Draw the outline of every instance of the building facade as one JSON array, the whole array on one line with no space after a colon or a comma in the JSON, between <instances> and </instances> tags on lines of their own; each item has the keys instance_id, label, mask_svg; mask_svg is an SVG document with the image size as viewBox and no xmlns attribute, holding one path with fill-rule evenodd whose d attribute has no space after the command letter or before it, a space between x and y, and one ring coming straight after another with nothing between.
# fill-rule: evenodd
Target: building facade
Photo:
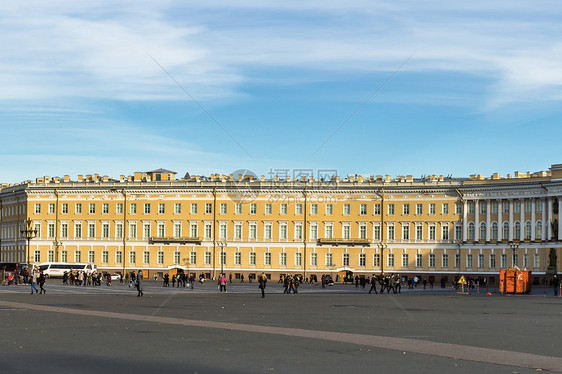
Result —
<instances>
[{"instance_id":1,"label":"building facade","mask_svg":"<svg viewBox=\"0 0 562 374\"><path fill-rule=\"evenodd\" d=\"M312 277L324 274L348 274L369 276L383 272L451 279L461 274L496 278L500 270L515 265L532 271L537 282L561 270L562 246L562 221L558 218L562 207L562 165L553 165L548 171L502 176L495 174L488 178L478 175L462 178L427 177L423 178L378 176L319 179L272 179L218 175L176 178L174 172L161 169L117 179L96 175L78 176L77 180L45 177L15 185L3 185L0 194L0 262L36 263L51 261L96 263L100 270L115 273L143 270L146 276L180 270L212 278L222 271L236 279L264 272L273 278L288 273ZM37 233L28 243L23 232L28 219Z\"/></svg>"}]
</instances>

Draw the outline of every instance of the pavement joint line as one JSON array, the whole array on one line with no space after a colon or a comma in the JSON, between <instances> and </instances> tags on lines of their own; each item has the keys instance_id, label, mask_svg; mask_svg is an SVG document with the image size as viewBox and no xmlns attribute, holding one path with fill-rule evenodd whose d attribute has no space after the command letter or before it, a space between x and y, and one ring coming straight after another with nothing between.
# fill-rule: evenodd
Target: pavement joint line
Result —
<instances>
[{"instance_id":1,"label":"pavement joint line","mask_svg":"<svg viewBox=\"0 0 562 374\"><path fill-rule=\"evenodd\" d=\"M167 303L174 297L179 293L179 290L174 290L158 307L152 314L152 316L154 316L163 308L164 308Z\"/></svg>"},{"instance_id":2,"label":"pavement joint line","mask_svg":"<svg viewBox=\"0 0 562 374\"><path fill-rule=\"evenodd\" d=\"M393 296L389 294L387 294L390 299L411 319L415 319L413 315Z\"/></svg>"},{"instance_id":3,"label":"pavement joint line","mask_svg":"<svg viewBox=\"0 0 562 374\"><path fill-rule=\"evenodd\" d=\"M0 305L8 307L77 315L111 318L115 319L207 328L288 336L316 339L353 344L420 354L431 355L440 357L525 368L562 372L562 358L528 353L453 344L406 338L371 335L280 327L223 322L185 319L178 318L99 311L57 307L16 302L0 301Z\"/></svg>"}]
</instances>

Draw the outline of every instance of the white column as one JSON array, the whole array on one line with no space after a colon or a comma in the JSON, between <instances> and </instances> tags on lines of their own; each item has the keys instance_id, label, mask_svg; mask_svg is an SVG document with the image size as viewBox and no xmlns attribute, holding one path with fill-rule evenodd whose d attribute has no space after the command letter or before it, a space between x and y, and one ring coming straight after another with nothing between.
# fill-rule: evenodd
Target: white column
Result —
<instances>
[{"instance_id":1,"label":"white column","mask_svg":"<svg viewBox=\"0 0 562 374\"><path fill-rule=\"evenodd\" d=\"M486 210L487 214L486 221L486 241L489 242L491 238L490 236L491 224L491 207L490 200L486 200L485 205L486 203Z\"/></svg>"},{"instance_id":2,"label":"white column","mask_svg":"<svg viewBox=\"0 0 562 374\"><path fill-rule=\"evenodd\" d=\"M562 213L562 196L559 196L558 199L558 240L562 240L562 219L561 221Z\"/></svg>"},{"instance_id":3,"label":"white column","mask_svg":"<svg viewBox=\"0 0 562 374\"><path fill-rule=\"evenodd\" d=\"M513 199L510 199L509 202L509 241L513 241L514 222L513 219Z\"/></svg>"},{"instance_id":4,"label":"white column","mask_svg":"<svg viewBox=\"0 0 562 374\"><path fill-rule=\"evenodd\" d=\"M463 202L463 241L467 242L467 205L468 205L466 200L464 201Z\"/></svg>"},{"instance_id":5,"label":"white column","mask_svg":"<svg viewBox=\"0 0 562 374\"><path fill-rule=\"evenodd\" d=\"M548 197L547 199L548 201L547 205L548 213L547 226L548 224L547 231L548 229L548 234L546 238L546 240L548 240L552 239L552 198Z\"/></svg>"},{"instance_id":6,"label":"white column","mask_svg":"<svg viewBox=\"0 0 562 374\"><path fill-rule=\"evenodd\" d=\"M480 231L479 226L479 208L480 204L479 200L475 200L475 235L474 237L476 242L480 241L479 240L479 235Z\"/></svg>"},{"instance_id":7,"label":"white column","mask_svg":"<svg viewBox=\"0 0 562 374\"><path fill-rule=\"evenodd\" d=\"M497 217L498 225L498 239L501 240L503 239L503 226L502 217L503 207L503 203L501 199L499 199L498 202L498 213Z\"/></svg>"},{"instance_id":8,"label":"white column","mask_svg":"<svg viewBox=\"0 0 562 374\"><path fill-rule=\"evenodd\" d=\"M525 213L524 198L521 198L520 201L520 240L524 240L525 236Z\"/></svg>"},{"instance_id":9,"label":"white column","mask_svg":"<svg viewBox=\"0 0 562 374\"><path fill-rule=\"evenodd\" d=\"M532 199L531 200L531 240L534 241L535 241L536 222L535 223L536 219L535 209L536 211L535 202L535 198L534 198Z\"/></svg>"},{"instance_id":10,"label":"white column","mask_svg":"<svg viewBox=\"0 0 562 374\"><path fill-rule=\"evenodd\" d=\"M542 210L542 238L541 238L543 241L546 240L547 233L547 229L546 212L547 207L545 203L546 202L544 198L542 200L541 198Z\"/></svg>"}]
</instances>

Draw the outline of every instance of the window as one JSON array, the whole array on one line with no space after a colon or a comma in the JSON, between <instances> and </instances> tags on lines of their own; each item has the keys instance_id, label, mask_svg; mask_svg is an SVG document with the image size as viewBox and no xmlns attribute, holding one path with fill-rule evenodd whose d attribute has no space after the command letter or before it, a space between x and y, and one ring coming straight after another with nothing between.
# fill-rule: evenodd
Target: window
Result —
<instances>
[{"instance_id":1,"label":"window","mask_svg":"<svg viewBox=\"0 0 562 374\"><path fill-rule=\"evenodd\" d=\"M423 259L422 254L416 254L416 267L421 268L423 264Z\"/></svg>"},{"instance_id":2,"label":"window","mask_svg":"<svg viewBox=\"0 0 562 374\"><path fill-rule=\"evenodd\" d=\"M242 214L242 204L240 203L235 203L235 214L238 215Z\"/></svg>"},{"instance_id":3,"label":"window","mask_svg":"<svg viewBox=\"0 0 562 374\"><path fill-rule=\"evenodd\" d=\"M48 206L48 213L51 214L55 214L55 204L53 203L49 203Z\"/></svg>"},{"instance_id":4,"label":"window","mask_svg":"<svg viewBox=\"0 0 562 374\"><path fill-rule=\"evenodd\" d=\"M332 257L332 253L326 253L326 266L333 266L332 263L333 265Z\"/></svg>"},{"instance_id":5,"label":"window","mask_svg":"<svg viewBox=\"0 0 562 374\"><path fill-rule=\"evenodd\" d=\"M130 251L129 254L129 263L134 264L136 263L136 252L134 251Z\"/></svg>"},{"instance_id":6,"label":"window","mask_svg":"<svg viewBox=\"0 0 562 374\"><path fill-rule=\"evenodd\" d=\"M40 238L41 236L41 224L39 223L34 223L34 228L37 232L37 236L36 237Z\"/></svg>"},{"instance_id":7,"label":"window","mask_svg":"<svg viewBox=\"0 0 562 374\"><path fill-rule=\"evenodd\" d=\"M103 251L102 252L102 263L107 264L108 262L108 252L109 251L105 250Z\"/></svg>"},{"instance_id":8,"label":"window","mask_svg":"<svg viewBox=\"0 0 562 374\"><path fill-rule=\"evenodd\" d=\"M116 250L115 257L115 263L118 264L122 264L122 251L118 250L117 252Z\"/></svg>"},{"instance_id":9,"label":"window","mask_svg":"<svg viewBox=\"0 0 562 374\"><path fill-rule=\"evenodd\" d=\"M191 225L190 223L190 236L193 237L198 237L198 225L196 223L192 223Z\"/></svg>"},{"instance_id":10,"label":"window","mask_svg":"<svg viewBox=\"0 0 562 374\"><path fill-rule=\"evenodd\" d=\"M409 240L409 225L407 224L402 226L402 239L405 240Z\"/></svg>"},{"instance_id":11,"label":"window","mask_svg":"<svg viewBox=\"0 0 562 374\"><path fill-rule=\"evenodd\" d=\"M68 236L68 224L66 223L62 223L61 226L61 238L67 238ZM64 262L66 262L65 260Z\"/></svg>"},{"instance_id":12,"label":"window","mask_svg":"<svg viewBox=\"0 0 562 374\"><path fill-rule=\"evenodd\" d=\"M402 266L403 268L407 268L408 266L408 254L402 254Z\"/></svg>"},{"instance_id":13,"label":"window","mask_svg":"<svg viewBox=\"0 0 562 374\"><path fill-rule=\"evenodd\" d=\"M394 204L389 204L387 208L387 214L390 215L394 215Z\"/></svg>"},{"instance_id":14,"label":"window","mask_svg":"<svg viewBox=\"0 0 562 374\"><path fill-rule=\"evenodd\" d=\"M410 213L410 205L408 204L403 204L403 215L409 215Z\"/></svg>"},{"instance_id":15,"label":"window","mask_svg":"<svg viewBox=\"0 0 562 374\"><path fill-rule=\"evenodd\" d=\"M89 213L91 214L95 214L95 203L90 203L89 206Z\"/></svg>"},{"instance_id":16,"label":"window","mask_svg":"<svg viewBox=\"0 0 562 374\"><path fill-rule=\"evenodd\" d=\"M303 213L303 205L300 203L299 203L295 205L295 214L298 215L302 215Z\"/></svg>"},{"instance_id":17,"label":"window","mask_svg":"<svg viewBox=\"0 0 562 374\"><path fill-rule=\"evenodd\" d=\"M460 225L455 225L455 240L460 241L462 238L462 226Z\"/></svg>"},{"instance_id":18,"label":"window","mask_svg":"<svg viewBox=\"0 0 562 374\"><path fill-rule=\"evenodd\" d=\"M349 239L350 237L350 226L348 225L344 225L343 228L343 238L345 239Z\"/></svg>"},{"instance_id":19,"label":"window","mask_svg":"<svg viewBox=\"0 0 562 374\"><path fill-rule=\"evenodd\" d=\"M206 225L205 223L205 238L208 239L212 238L212 225L207 223Z\"/></svg>"},{"instance_id":20,"label":"window","mask_svg":"<svg viewBox=\"0 0 562 374\"><path fill-rule=\"evenodd\" d=\"M143 263L145 264L149 264L150 262L150 252L148 251L144 251L143 254Z\"/></svg>"},{"instance_id":21,"label":"window","mask_svg":"<svg viewBox=\"0 0 562 374\"><path fill-rule=\"evenodd\" d=\"M350 204L344 204L343 207L343 214L346 215L350 215Z\"/></svg>"},{"instance_id":22,"label":"window","mask_svg":"<svg viewBox=\"0 0 562 374\"><path fill-rule=\"evenodd\" d=\"M514 212L515 214L519 214L521 211L521 201L519 200L514 200L513 205L514 203Z\"/></svg>"},{"instance_id":23,"label":"window","mask_svg":"<svg viewBox=\"0 0 562 374\"><path fill-rule=\"evenodd\" d=\"M491 213L493 214L497 214L498 212L498 203L497 201L493 201L492 204L491 209L492 209Z\"/></svg>"},{"instance_id":24,"label":"window","mask_svg":"<svg viewBox=\"0 0 562 374\"><path fill-rule=\"evenodd\" d=\"M177 214L181 214L181 203L174 203L174 213Z\"/></svg>"},{"instance_id":25,"label":"window","mask_svg":"<svg viewBox=\"0 0 562 374\"><path fill-rule=\"evenodd\" d=\"M68 203L63 203L61 207L61 213L64 214L68 214ZM64 262L66 262L65 260Z\"/></svg>"},{"instance_id":26,"label":"window","mask_svg":"<svg viewBox=\"0 0 562 374\"><path fill-rule=\"evenodd\" d=\"M473 202L469 202L468 205L468 214L474 214L475 210L475 203Z\"/></svg>"},{"instance_id":27,"label":"window","mask_svg":"<svg viewBox=\"0 0 562 374\"><path fill-rule=\"evenodd\" d=\"M536 239L538 240L542 239L542 222L540 221L539 220L536 224Z\"/></svg>"},{"instance_id":28,"label":"window","mask_svg":"<svg viewBox=\"0 0 562 374\"><path fill-rule=\"evenodd\" d=\"M429 214L431 215L435 215L436 213L436 207L435 203L430 203L429 206Z\"/></svg>"},{"instance_id":29,"label":"window","mask_svg":"<svg viewBox=\"0 0 562 374\"><path fill-rule=\"evenodd\" d=\"M327 239L332 239L333 237L333 226L329 225L328 224L325 228L325 235Z\"/></svg>"},{"instance_id":30,"label":"window","mask_svg":"<svg viewBox=\"0 0 562 374\"><path fill-rule=\"evenodd\" d=\"M482 222L480 225L480 230L479 239L480 241L484 241L486 240L487 232L487 227L485 222Z\"/></svg>"},{"instance_id":31,"label":"window","mask_svg":"<svg viewBox=\"0 0 562 374\"><path fill-rule=\"evenodd\" d=\"M503 213L505 214L509 214L510 210L509 202L508 201L504 201L503 204Z\"/></svg>"},{"instance_id":32,"label":"window","mask_svg":"<svg viewBox=\"0 0 562 374\"><path fill-rule=\"evenodd\" d=\"M360 239L367 239L366 233L367 229L366 225L360 225L359 227Z\"/></svg>"},{"instance_id":33,"label":"window","mask_svg":"<svg viewBox=\"0 0 562 374\"><path fill-rule=\"evenodd\" d=\"M525 213L531 213L532 211L532 201L528 199L526 200L525 201Z\"/></svg>"},{"instance_id":34,"label":"window","mask_svg":"<svg viewBox=\"0 0 562 374\"><path fill-rule=\"evenodd\" d=\"M416 240L423 240L423 224L418 224L420 225L416 225Z\"/></svg>"},{"instance_id":35,"label":"window","mask_svg":"<svg viewBox=\"0 0 562 374\"><path fill-rule=\"evenodd\" d=\"M539 268L540 264L540 256L537 252L534 256L534 268Z\"/></svg>"},{"instance_id":36,"label":"window","mask_svg":"<svg viewBox=\"0 0 562 374\"><path fill-rule=\"evenodd\" d=\"M416 215L422 215L423 213L423 205L421 203L417 203L419 204L416 204Z\"/></svg>"},{"instance_id":37,"label":"window","mask_svg":"<svg viewBox=\"0 0 562 374\"><path fill-rule=\"evenodd\" d=\"M313 266L317 266L317 253L311 253L310 261L310 265Z\"/></svg>"},{"instance_id":38,"label":"window","mask_svg":"<svg viewBox=\"0 0 562 374\"><path fill-rule=\"evenodd\" d=\"M331 216L333 212L333 208L332 204L326 204L326 215Z\"/></svg>"},{"instance_id":39,"label":"window","mask_svg":"<svg viewBox=\"0 0 562 374\"><path fill-rule=\"evenodd\" d=\"M82 236L82 224L80 223L75 223L74 229L75 227L75 233L74 237L77 238L81 238Z\"/></svg>"},{"instance_id":40,"label":"window","mask_svg":"<svg viewBox=\"0 0 562 374\"><path fill-rule=\"evenodd\" d=\"M264 264L268 266L271 265L271 253L267 252L266 254L265 252Z\"/></svg>"},{"instance_id":41,"label":"window","mask_svg":"<svg viewBox=\"0 0 562 374\"><path fill-rule=\"evenodd\" d=\"M287 239L287 226L286 224L282 224L280 225L280 229L279 238L282 239Z\"/></svg>"},{"instance_id":42,"label":"window","mask_svg":"<svg viewBox=\"0 0 562 374\"><path fill-rule=\"evenodd\" d=\"M395 234L394 225L389 225L388 228L388 233L387 235L389 240L394 240L395 238Z\"/></svg>"},{"instance_id":43,"label":"window","mask_svg":"<svg viewBox=\"0 0 562 374\"><path fill-rule=\"evenodd\" d=\"M191 203L190 208L190 213L193 214L197 214L197 203Z\"/></svg>"},{"instance_id":44,"label":"window","mask_svg":"<svg viewBox=\"0 0 562 374\"><path fill-rule=\"evenodd\" d=\"M109 238L109 223L103 223L102 226L102 237L105 238Z\"/></svg>"},{"instance_id":45,"label":"window","mask_svg":"<svg viewBox=\"0 0 562 374\"><path fill-rule=\"evenodd\" d=\"M543 207L543 201L541 200L537 200L536 203L536 210L538 213L542 213Z\"/></svg>"},{"instance_id":46,"label":"window","mask_svg":"<svg viewBox=\"0 0 562 374\"><path fill-rule=\"evenodd\" d=\"M343 256L343 263L342 261L343 266L349 266L349 255L348 253L344 253Z\"/></svg>"},{"instance_id":47,"label":"window","mask_svg":"<svg viewBox=\"0 0 562 374\"><path fill-rule=\"evenodd\" d=\"M266 224L264 227L264 235L265 239L272 239L272 225L270 224Z\"/></svg>"},{"instance_id":48,"label":"window","mask_svg":"<svg viewBox=\"0 0 562 374\"><path fill-rule=\"evenodd\" d=\"M151 204L149 203L145 203L144 206L144 214L150 214L151 210Z\"/></svg>"},{"instance_id":49,"label":"window","mask_svg":"<svg viewBox=\"0 0 562 374\"><path fill-rule=\"evenodd\" d=\"M374 210L373 214L376 215L380 215L381 213L381 204L374 204Z\"/></svg>"},{"instance_id":50,"label":"window","mask_svg":"<svg viewBox=\"0 0 562 374\"><path fill-rule=\"evenodd\" d=\"M523 257L524 262L523 265L524 268L528 268L529 266L529 256L526 252Z\"/></svg>"},{"instance_id":51,"label":"window","mask_svg":"<svg viewBox=\"0 0 562 374\"><path fill-rule=\"evenodd\" d=\"M257 214L257 204L255 203L251 203L250 206L250 214L254 215Z\"/></svg>"},{"instance_id":52,"label":"window","mask_svg":"<svg viewBox=\"0 0 562 374\"><path fill-rule=\"evenodd\" d=\"M436 226L434 225L430 225L429 228L429 240L436 240Z\"/></svg>"},{"instance_id":53,"label":"window","mask_svg":"<svg viewBox=\"0 0 562 374\"><path fill-rule=\"evenodd\" d=\"M467 257L467 267L468 269L472 269L473 267L473 256L472 254L468 254Z\"/></svg>"},{"instance_id":54,"label":"window","mask_svg":"<svg viewBox=\"0 0 562 374\"><path fill-rule=\"evenodd\" d=\"M497 222L493 222L492 224L491 231L491 239L494 240L498 240L498 226Z\"/></svg>"},{"instance_id":55,"label":"window","mask_svg":"<svg viewBox=\"0 0 562 374\"><path fill-rule=\"evenodd\" d=\"M376 253L375 255L374 253L373 260L373 266L376 267L380 267L380 254Z\"/></svg>"},{"instance_id":56,"label":"window","mask_svg":"<svg viewBox=\"0 0 562 374\"><path fill-rule=\"evenodd\" d=\"M513 264L511 265L515 266L513 267L518 266L519 262L518 259L519 257L517 253L513 254L512 258Z\"/></svg>"},{"instance_id":57,"label":"window","mask_svg":"<svg viewBox=\"0 0 562 374\"><path fill-rule=\"evenodd\" d=\"M36 214L40 214L41 212L41 205L40 203L36 203L35 206L35 212Z\"/></svg>"},{"instance_id":58,"label":"window","mask_svg":"<svg viewBox=\"0 0 562 374\"><path fill-rule=\"evenodd\" d=\"M143 237L145 238L149 238L151 235L151 227L150 223L145 223L143 226Z\"/></svg>"},{"instance_id":59,"label":"window","mask_svg":"<svg viewBox=\"0 0 562 374\"><path fill-rule=\"evenodd\" d=\"M521 226L520 222L515 222L514 227L514 239L516 240L520 240L521 238Z\"/></svg>"},{"instance_id":60,"label":"window","mask_svg":"<svg viewBox=\"0 0 562 374\"><path fill-rule=\"evenodd\" d=\"M478 257L478 268L484 268L484 254L479 254Z\"/></svg>"},{"instance_id":61,"label":"window","mask_svg":"<svg viewBox=\"0 0 562 374\"><path fill-rule=\"evenodd\" d=\"M163 264L164 262L164 252L162 251L158 251L157 254L157 264Z\"/></svg>"},{"instance_id":62,"label":"window","mask_svg":"<svg viewBox=\"0 0 562 374\"><path fill-rule=\"evenodd\" d=\"M235 252L234 261L235 265L241 265L241 252Z\"/></svg>"},{"instance_id":63,"label":"window","mask_svg":"<svg viewBox=\"0 0 562 374\"><path fill-rule=\"evenodd\" d=\"M287 256L287 254L285 253L280 253L280 265L282 266L286 266Z\"/></svg>"},{"instance_id":64,"label":"window","mask_svg":"<svg viewBox=\"0 0 562 374\"><path fill-rule=\"evenodd\" d=\"M116 226L116 237L118 238L122 238L123 236L123 224L121 223L117 223Z\"/></svg>"},{"instance_id":65,"label":"window","mask_svg":"<svg viewBox=\"0 0 562 374\"><path fill-rule=\"evenodd\" d=\"M284 203L280 205L280 214L282 215L286 215L287 213L287 204Z\"/></svg>"},{"instance_id":66,"label":"window","mask_svg":"<svg viewBox=\"0 0 562 374\"><path fill-rule=\"evenodd\" d=\"M448 224L443 224L442 227L442 240L449 240L449 228Z\"/></svg>"},{"instance_id":67,"label":"window","mask_svg":"<svg viewBox=\"0 0 562 374\"><path fill-rule=\"evenodd\" d=\"M379 225L375 225L373 228L373 239L376 240L380 240L381 238L381 227Z\"/></svg>"},{"instance_id":68,"label":"window","mask_svg":"<svg viewBox=\"0 0 562 374\"><path fill-rule=\"evenodd\" d=\"M394 267L394 254L390 253L389 255L388 253L387 262L387 266L390 267Z\"/></svg>"},{"instance_id":69,"label":"window","mask_svg":"<svg viewBox=\"0 0 562 374\"><path fill-rule=\"evenodd\" d=\"M107 203L103 203L102 206L102 213L104 214L108 214L109 212L109 204Z\"/></svg>"},{"instance_id":70,"label":"window","mask_svg":"<svg viewBox=\"0 0 562 374\"><path fill-rule=\"evenodd\" d=\"M296 253L295 256L295 266L302 266L302 253Z\"/></svg>"},{"instance_id":71,"label":"window","mask_svg":"<svg viewBox=\"0 0 562 374\"><path fill-rule=\"evenodd\" d=\"M483 201L481 201L479 202L480 214L486 214L487 212L487 202Z\"/></svg>"},{"instance_id":72,"label":"window","mask_svg":"<svg viewBox=\"0 0 562 374\"><path fill-rule=\"evenodd\" d=\"M503 226L502 235L502 239L504 240L508 240L509 236L509 224L508 222L504 222Z\"/></svg>"},{"instance_id":73,"label":"window","mask_svg":"<svg viewBox=\"0 0 562 374\"><path fill-rule=\"evenodd\" d=\"M117 203L116 206L116 214L123 214L123 203Z\"/></svg>"},{"instance_id":74,"label":"window","mask_svg":"<svg viewBox=\"0 0 562 374\"><path fill-rule=\"evenodd\" d=\"M82 204L80 203L76 203L75 208L75 213L78 214L82 214Z\"/></svg>"},{"instance_id":75,"label":"window","mask_svg":"<svg viewBox=\"0 0 562 374\"><path fill-rule=\"evenodd\" d=\"M220 214L225 215L223 214L227 214L227 204L225 203L221 203L220 206Z\"/></svg>"},{"instance_id":76,"label":"window","mask_svg":"<svg viewBox=\"0 0 562 374\"><path fill-rule=\"evenodd\" d=\"M448 254L443 254L442 257L442 267L444 268L448 268L449 264L449 259Z\"/></svg>"},{"instance_id":77,"label":"window","mask_svg":"<svg viewBox=\"0 0 562 374\"><path fill-rule=\"evenodd\" d=\"M212 252L209 251L205 252L204 264L206 265L210 265L211 263L211 253Z\"/></svg>"},{"instance_id":78,"label":"window","mask_svg":"<svg viewBox=\"0 0 562 374\"><path fill-rule=\"evenodd\" d=\"M501 268L506 268L507 266L507 255L505 254L501 254L501 265L500 263Z\"/></svg>"},{"instance_id":79,"label":"window","mask_svg":"<svg viewBox=\"0 0 562 374\"><path fill-rule=\"evenodd\" d=\"M34 255L34 261L37 263L41 262L40 250L39 252L39 250L35 250Z\"/></svg>"},{"instance_id":80,"label":"window","mask_svg":"<svg viewBox=\"0 0 562 374\"><path fill-rule=\"evenodd\" d=\"M242 237L242 225L240 224L235 224L235 228L234 237L236 239L241 239Z\"/></svg>"},{"instance_id":81,"label":"window","mask_svg":"<svg viewBox=\"0 0 562 374\"><path fill-rule=\"evenodd\" d=\"M256 263L256 253L254 252L250 252L249 257L249 261L250 265L254 265L255 267Z\"/></svg>"},{"instance_id":82,"label":"window","mask_svg":"<svg viewBox=\"0 0 562 374\"><path fill-rule=\"evenodd\" d=\"M303 238L302 233L302 225L296 225L295 228L295 239L301 239Z\"/></svg>"},{"instance_id":83,"label":"window","mask_svg":"<svg viewBox=\"0 0 562 374\"><path fill-rule=\"evenodd\" d=\"M88 226L88 237L90 238L94 238L95 236L95 223L89 223Z\"/></svg>"},{"instance_id":84,"label":"window","mask_svg":"<svg viewBox=\"0 0 562 374\"><path fill-rule=\"evenodd\" d=\"M219 238L222 239L226 239L227 237L227 224L220 224L219 229Z\"/></svg>"},{"instance_id":85,"label":"window","mask_svg":"<svg viewBox=\"0 0 562 374\"><path fill-rule=\"evenodd\" d=\"M468 225L468 239L470 240L474 240L475 236L475 226L473 222L470 222Z\"/></svg>"},{"instance_id":86,"label":"window","mask_svg":"<svg viewBox=\"0 0 562 374\"><path fill-rule=\"evenodd\" d=\"M444 203L442 206L442 212L444 215L448 215L449 213L449 205L448 203Z\"/></svg>"},{"instance_id":87,"label":"window","mask_svg":"<svg viewBox=\"0 0 562 374\"><path fill-rule=\"evenodd\" d=\"M455 203L455 213L456 215L460 215L462 214L462 210L463 208L461 203Z\"/></svg>"},{"instance_id":88,"label":"window","mask_svg":"<svg viewBox=\"0 0 562 374\"><path fill-rule=\"evenodd\" d=\"M49 262L53 262L54 260L54 252L53 250L49 250L48 253L48 260Z\"/></svg>"},{"instance_id":89,"label":"window","mask_svg":"<svg viewBox=\"0 0 562 374\"><path fill-rule=\"evenodd\" d=\"M131 223L129 226L129 237L132 238L136 238L137 236L137 227L135 223Z\"/></svg>"},{"instance_id":90,"label":"window","mask_svg":"<svg viewBox=\"0 0 562 374\"><path fill-rule=\"evenodd\" d=\"M531 222L527 221L525 224L525 240L529 240L531 239L531 235L532 231Z\"/></svg>"},{"instance_id":91,"label":"window","mask_svg":"<svg viewBox=\"0 0 562 374\"><path fill-rule=\"evenodd\" d=\"M61 253L61 261L64 262L68 262L68 260L67 251L65 250L64 249Z\"/></svg>"},{"instance_id":92,"label":"window","mask_svg":"<svg viewBox=\"0 0 562 374\"><path fill-rule=\"evenodd\" d=\"M435 267L436 259L436 255L434 254L429 254L429 266L430 268L434 268Z\"/></svg>"},{"instance_id":93,"label":"window","mask_svg":"<svg viewBox=\"0 0 562 374\"><path fill-rule=\"evenodd\" d=\"M165 204L163 203L158 203L158 214L164 214L165 212Z\"/></svg>"},{"instance_id":94,"label":"window","mask_svg":"<svg viewBox=\"0 0 562 374\"><path fill-rule=\"evenodd\" d=\"M460 268L460 254L455 254L455 268Z\"/></svg>"},{"instance_id":95,"label":"window","mask_svg":"<svg viewBox=\"0 0 562 374\"><path fill-rule=\"evenodd\" d=\"M318 239L318 227L315 225L311 225L310 228L310 239L314 239L314 240Z\"/></svg>"},{"instance_id":96,"label":"window","mask_svg":"<svg viewBox=\"0 0 562 374\"><path fill-rule=\"evenodd\" d=\"M265 203L265 214L267 215L271 215L272 213L272 205L271 203L267 203L266 205Z\"/></svg>"},{"instance_id":97,"label":"window","mask_svg":"<svg viewBox=\"0 0 562 374\"><path fill-rule=\"evenodd\" d=\"M181 223L174 223L174 237L179 238L182 236Z\"/></svg>"},{"instance_id":98,"label":"window","mask_svg":"<svg viewBox=\"0 0 562 374\"><path fill-rule=\"evenodd\" d=\"M212 214L212 204L210 203L205 203L205 214Z\"/></svg>"},{"instance_id":99,"label":"window","mask_svg":"<svg viewBox=\"0 0 562 374\"><path fill-rule=\"evenodd\" d=\"M490 257L490 267L491 269L495 269L496 267L496 256L495 254L491 254Z\"/></svg>"},{"instance_id":100,"label":"window","mask_svg":"<svg viewBox=\"0 0 562 374\"><path fill-rule=\"evenodd\" d=\"M220 264L222 265L226 265L226 261L227 253L223 251L223 252L220 253Z\"/></svg>"},{"instance_id":101,"label":"window","mask_svg":"<svg viewBox=\"0 0 562 374\"><path fill-rule=\"evenodd\" d=\"M95 262L95 251L91 250L89 251L88 252L88 262L93 263Z\"/></svg>"},{"instance_id":102,"label":"window","mask_svg":"<svg viewBox=\"0 0 562 374\"><path fill-rule=\"evenodd\" d=\"M367 204L360 204L360 215L367 215Z\"/></svg>"}]
</instances>

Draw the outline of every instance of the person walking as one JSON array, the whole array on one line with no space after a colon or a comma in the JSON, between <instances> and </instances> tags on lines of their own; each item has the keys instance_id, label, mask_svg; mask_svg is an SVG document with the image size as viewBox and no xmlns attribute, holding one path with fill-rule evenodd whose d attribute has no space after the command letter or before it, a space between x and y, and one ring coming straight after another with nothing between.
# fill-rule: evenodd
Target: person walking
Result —
<instances>
[{"instance_id":1,"label":"person walking","mask_svg":"<svg viewBox=\"0 0 562 374\"><path fill-rule=\"evenodd\" d=\"M376 287L377 279L377 277L374 273L370 280L371 287L369 291L369 294L371 294L374 289L376 295L377 294L378 294Z\"/></svg>"},{"instance_id":2,"label":"person walking","mask_svg":"<svg viewBox=\"0 0 562 374\"><path fill-rule=\"evenodd\" d=\"M558 296L560 285L560 281L557 276L558 275L554 275L554 277L552 283L554 292L554 296Z\"/></svg>"},{"instance_id":3,"label":"person walking","mask_svg":"<svg viewBox=\"0 0 562 374\"><path fill-rule=\"evenodd\" d=\"M143 275L142 270L139 270L136 279L136 284L138 293L137 297L139 297L143 296Z\"/></svg>"},{"instance_id":4,"label":"person walking","mask_svg":"<svg viewBox=\"0 0 562 374\"><path fill-rule=\"evenodd\" d=\"M44 286L45 282L45 278L46 279L44 274L41 270L41 272L39 276L38 281L40 288L40 294L46 293L46 291L43 286Z\"/></svg>"},{"instance_id":5,"label":"person walking","mask_svg":"<svg viewBox=\"0 0 562 374\"><path fill-rule=\"evenodd\" d=\"M265 298L265 291L267 280L267 278L263 272L262 272L260 276L259 277L259 287L261 290L262 296L260 297Z\"/></svg>"},{"instance_id":6,"label":"person walking","mask_svg":"<svg viewBox=\"0 0 562 374\"><path fill-rule=\"evenodd\" d=\"M227 290L226 288L227 282L227 280L224 274L221 274L220 279L219 277L219 281L220 287L219 288L220 292L223 292L223 289L226 294Z\"/></svg>"},{"instance_id":7,"label":"person walking","mask_svg":"<svg viewBox=\"0 0 562 374\"><path fill-rule=\"evenodd\" d=\"M38 294L38 290L36 286L37 280L37 273L35 269L32 270L31 283L31 294L33 294L34 289L36 294L37 292Z\"/></svg>"}]
</instances>

